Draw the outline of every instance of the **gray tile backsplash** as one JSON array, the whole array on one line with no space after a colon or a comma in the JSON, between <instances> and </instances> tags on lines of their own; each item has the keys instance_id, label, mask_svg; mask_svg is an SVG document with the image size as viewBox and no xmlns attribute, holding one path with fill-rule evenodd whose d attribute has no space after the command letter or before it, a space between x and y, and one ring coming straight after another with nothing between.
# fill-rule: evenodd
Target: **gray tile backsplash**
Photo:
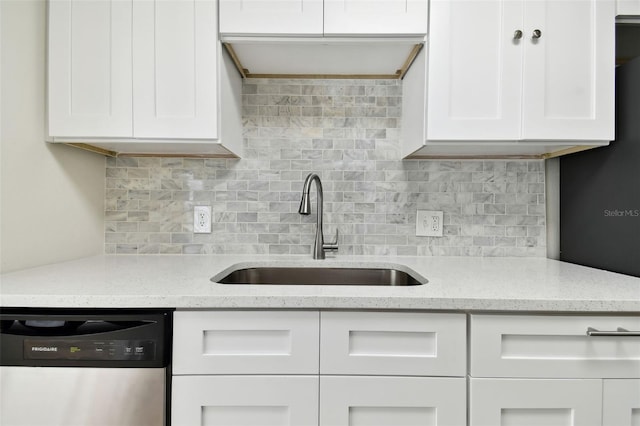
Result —
<instances>
[{"instance_id":1,"label":"gray tile backsplash","mask_svg":"<svg viewBox=\"0 0 640 426\"><path fill-rule=\"evenodd\" d=\"M249 79L243 87L244 154L242 159L141 158L108 158L106 173L105 251L110 254L203 253L310 254L315 230L315 203L310 217L297 214L303 181L308 173L317 172L323 180L325 236L330 241L337 227L340 231L339 254L372 254L442 256L546 256L544 161L495 161L481 160L444 161L424 160L400 161L399 147L402 85L396 80L283 80ZM444 211L444 237L415 237L416 209ZM192 234L194 205L211 205L214 219L211 234Z\"/></svg>"}]
</instances>

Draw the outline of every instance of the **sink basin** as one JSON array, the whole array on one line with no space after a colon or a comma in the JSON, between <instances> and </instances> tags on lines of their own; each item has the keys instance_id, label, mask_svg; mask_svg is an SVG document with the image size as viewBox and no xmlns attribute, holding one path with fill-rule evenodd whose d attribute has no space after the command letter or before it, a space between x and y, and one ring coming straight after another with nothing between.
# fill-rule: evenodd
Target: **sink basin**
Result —
<instances>
[{"instance_id":1,"label":"sink basin","mask_svg":"<svg viewBox=\"0 0 640 426\"><path fill-rule=\"evenodd\" d=\"M223 284L282 285L340 285L371 286L412 286L425 284L428 280L394 268L366 268L344 267L252 267L239 269L233 271L220 277L213 277L213 281Z\"/></svg>"}]
</instances>

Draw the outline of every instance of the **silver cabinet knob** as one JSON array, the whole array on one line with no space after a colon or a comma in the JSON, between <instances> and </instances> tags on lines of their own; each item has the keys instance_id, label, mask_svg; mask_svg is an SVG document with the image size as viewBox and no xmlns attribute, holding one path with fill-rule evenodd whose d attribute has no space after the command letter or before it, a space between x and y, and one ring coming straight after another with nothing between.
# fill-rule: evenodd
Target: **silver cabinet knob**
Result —
<instances>
[{"instance_id":1,"label":"silver cabinet knob","mask_svg":"<svg viewBox=\"0 0 640 426\"><path fill-rule=\"evenodd\" d=\"M542 34L541 30L537 29L535 29L532 34L532 38L534 39L538 39L541 38Z\"/></svg>"},{"instance_id":2,"label":"silver cabinet knob","mask_svg":"<svg viewBox=\"0 0 640 426\"><path fill-rule=\"evenodd\" d=\"M513 38L514 40L518 40L522 38L523 34L524 33L520 30L515 30Z\"/></svg>"}]
</instances>

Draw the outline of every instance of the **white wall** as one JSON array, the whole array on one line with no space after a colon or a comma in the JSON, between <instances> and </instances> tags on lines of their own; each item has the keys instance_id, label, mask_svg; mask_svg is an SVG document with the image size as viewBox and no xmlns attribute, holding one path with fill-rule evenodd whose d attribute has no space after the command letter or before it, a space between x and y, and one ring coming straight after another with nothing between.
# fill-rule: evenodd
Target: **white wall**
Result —
<instances>
[{"instance_id":1,"label":"white wall","mask_svg":"<svg viewBox=\"0 0 640 426\"><path fill-rule=\"evenodd\" d=\"M4 272L102 253L104 241L104 189L105 159L101 156L65 146L45 143L46 55L46 0L0 0L1 105L0 112L0 271Z\"/></svg>"}]
</instances>

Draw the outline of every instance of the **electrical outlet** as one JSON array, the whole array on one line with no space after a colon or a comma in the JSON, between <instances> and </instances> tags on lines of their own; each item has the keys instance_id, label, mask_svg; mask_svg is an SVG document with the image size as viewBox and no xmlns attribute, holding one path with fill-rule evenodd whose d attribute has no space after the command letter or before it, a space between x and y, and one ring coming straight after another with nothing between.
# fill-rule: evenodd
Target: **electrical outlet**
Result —
<instances>
[{"instance_id":1,"label":"electrical outlet","mask_svg":"<svg viewBox=\"0 0 640 426\"><path fill-rule=\"evenodd\" d=\"M211 206L194 206L194 220L193 233L211 233Z\"/></svg>"},{"instance_id":2,"label":"electrical outlet","mask_svg":"<svg viewBox=\"0 0 640 426\"><path fill-rule=\"evenodd\" d=\"M416 236L428 236L443 237L443 211L432 211L418 210L416 217Z\"/></svg>"}]
</instances>

